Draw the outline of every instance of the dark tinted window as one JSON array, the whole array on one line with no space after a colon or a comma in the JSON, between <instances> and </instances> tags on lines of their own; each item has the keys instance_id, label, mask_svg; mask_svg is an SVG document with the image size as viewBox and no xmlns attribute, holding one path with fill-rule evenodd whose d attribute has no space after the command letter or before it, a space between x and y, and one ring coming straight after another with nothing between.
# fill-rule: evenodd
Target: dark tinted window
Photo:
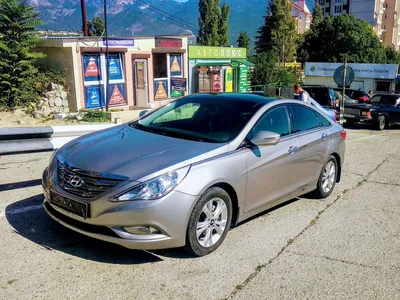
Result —
<instances>
[{"instance_id":1,"label":"dark tinted window","mask_svg":"<svg viewBox=\"0 0 400 300\"><path fill-rule=\"evenodd\" d=\"M295 133L297 132L301 132L309 130L320 127L319 119L314 111L308 108L298 105L291 105L294 121L294 128L293 132Z\"/></svg>"},{"instance_id":2,"label":"dark tinted window","mask_svg":"<svg viewBox=\"0 0 400 300\"><path fill-rule=\"evenodd\" d=\"M236 137L255 113L263 105L260 103L229 97L207 96L209 95L197 96L184 97L165 106L145 117L138 122L132 123L131 126L139 130L148 131L152 133L184 139L208 142L224 143L230 141Z\"/></svg>"},{"instance_id":3,"label":"dark tinted window","mask_svg":"<svg viewBox=\"0 0 400 300\"><path fill-rule=\"evenodd\" d=\"M258 122L253 129L253 133L254 135L260 131L269 131L280 134L282 136L290 134L290 130L289 119L288 115L287 110L284 106L280 106L282 107L275 108L267 112Z\"/></svg>"},{"instance_id":4,"label":"dark tinted window","mask_svg":"<svg viewBox=\"0 0 400 300\"><path fill-rule=\"evenodd\" d=\"M331 125L331 124L325 117L318 113L317 114L317 115L323 127L327 127Z\"/></svg>"},{"instance_id":5,"label":"dark tinted window","mask_svg":"<svg viewBox=\"0 0 400 300\"><path fill-rule=\"evenodd\" d=\"M381 103L385 105L396 105L397 101L397 97L388 95L386 95L382 96L382 98Z\"/></svg>"}]
</instances>

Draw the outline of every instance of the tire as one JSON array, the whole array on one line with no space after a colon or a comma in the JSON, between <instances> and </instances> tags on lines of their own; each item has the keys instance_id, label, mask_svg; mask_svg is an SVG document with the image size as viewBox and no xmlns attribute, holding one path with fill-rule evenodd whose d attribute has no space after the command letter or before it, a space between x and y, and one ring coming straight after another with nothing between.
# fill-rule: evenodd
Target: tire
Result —
<instances>
[{"instance_id":1,"label":"tire","mask_svg":"<svg viewBox=\"0 0 400 300\"><path fill-rule=\"evenodd\" d=\"M336 182L338 174L338 164L336 159L334 156L330 156L329 160L325 163L324 167L323 167L318 180L317 188L315 189L313 193L316 198L321 199L327 198L332 192L334 189ZM334 174L329 175L330 178L326 178L327 176L326 177L327 172L331 172L331 167L333 166L334 168ZM328 186L325 185L327 184Z\"/></svg>"},{"instance_id":2,"label":"tire","mask_svg":"<svg viewBox=\"0 0 400 300\"><path fill-rule=\"evenodd\" d=\"M387 125L387 120L385 116L378 116L376 121L375 126L376 129L381 131L385 129L386 128L388 124Z\"/></svg>"},{"instance_id":3,"label":"tire","mask_svg":"<svg viewBox=\"0 0 400 300\"><path fill-rule=\"evenodd\" d=\"M213 252L222 244L230 228L232 217L232 203L229 194L223 189L216 186L205 191L195 205L190 216L186 236L186 241L185 250L196 256L204 256ZM214 209L221 208L221 213L217 216L213 215L214 211L209 211ZM200 233L198 238L197 231L201 232Z\"/></svg>"},{"instance_id":4,"label":"tire","mask_svg":"<svg viewBox=\"0 0 400 300\"><path fill-rule=\"evenodd\" d=\"M349 126L354 126L355 124L355 120L351 119L346 119L346 124Z\"/></svg>"}]
</instances>

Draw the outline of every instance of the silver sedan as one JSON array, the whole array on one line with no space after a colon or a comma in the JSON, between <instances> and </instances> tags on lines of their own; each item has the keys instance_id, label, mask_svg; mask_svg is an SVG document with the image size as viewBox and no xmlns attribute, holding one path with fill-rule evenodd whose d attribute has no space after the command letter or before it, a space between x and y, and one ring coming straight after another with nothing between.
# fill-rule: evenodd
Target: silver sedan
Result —
<instances>
[{"instance_id":1,"label":"silver sedan","mask_svg":"<svg viewBox=\"0 0 400 300\"><path fill-rule=\"evenodd\" d=\"M312 192L319 198L327 198L340 180L345 150L346 132L322 111L300 101L269 99L258 95L221 93L194 95L181 98L144 116L138 120L84 136L68 143L54 154L43 174L44 208L54 220L71 229L88 236L134 249L159 249L185 246L194 255L201 256L211 253L221 245L231 227L263 211L300 195Z\"/></svg>"}]
</instances>

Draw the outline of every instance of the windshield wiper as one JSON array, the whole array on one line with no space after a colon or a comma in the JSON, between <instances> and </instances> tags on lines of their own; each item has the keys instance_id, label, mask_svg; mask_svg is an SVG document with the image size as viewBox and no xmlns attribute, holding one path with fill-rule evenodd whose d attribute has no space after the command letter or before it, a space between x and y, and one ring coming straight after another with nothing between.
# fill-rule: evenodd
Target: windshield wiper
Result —
<instances>
[{"instance_id":1,"label":"windshield wiper","mask_svg":"<svg viewBox=\"0 0 400 300\"><path fill-rule=\"evenodd\" d=\"M138 123L135 123L131 125L131 127L137 129L142 130L147 132L151 132L151 130L146 126L142 124Z\"/></svg>"}]
</instances>

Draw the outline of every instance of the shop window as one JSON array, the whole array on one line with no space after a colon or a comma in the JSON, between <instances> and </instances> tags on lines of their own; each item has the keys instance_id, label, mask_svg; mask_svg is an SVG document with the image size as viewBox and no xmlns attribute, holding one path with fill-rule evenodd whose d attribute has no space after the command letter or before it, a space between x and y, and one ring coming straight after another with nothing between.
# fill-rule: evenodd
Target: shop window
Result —
<instances>
[{"instance_id":1,"label":"shop window","mask_svg":"<svg viewBox=\"0 0 400 300\"><path fill-rule=\"evenodd\" d=\"M154 53L153 56L153 66L154 78L167 78L168 76L168 69L167 58L167 54L163 53Z\"/></svg>"},{"instance_id":2,"label":"shop window","mask_svg":"<svg viewBox=\"0 0 400 300\"><path fill-rule=\"evenodd\" d=\"M221 66L204 66L198 68L198 92L201 93L218 92L222 92L223 90L223 70Z\"/></svg>"},{"instance_id":3,"label":"shop window","mask_svg":"<svg viewBox=\"0 0 400 300\"><path fill-rule=\"evenodd\" d=\"M389 81L376 81L376 89L374 89L378 92L390 92L390 90L391 82Z\"/></svg>"}]
</instances>

